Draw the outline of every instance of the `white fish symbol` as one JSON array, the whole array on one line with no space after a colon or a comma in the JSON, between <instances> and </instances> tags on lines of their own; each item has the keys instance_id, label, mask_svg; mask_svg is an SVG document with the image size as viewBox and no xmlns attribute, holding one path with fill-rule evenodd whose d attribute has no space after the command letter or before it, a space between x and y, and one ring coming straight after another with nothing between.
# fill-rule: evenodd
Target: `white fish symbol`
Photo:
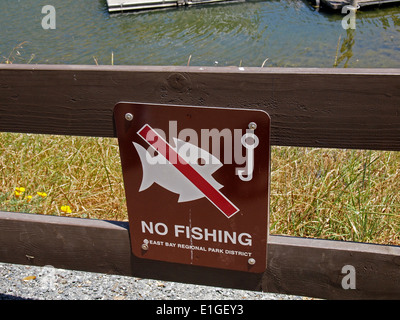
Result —
<instances>
[{"instance_id":1,"label":"white fish symbol","mask_svg":"<svg viewBox=\"0 0 400 320\"><path fill-rule=\"evenodd\" d=\"M143 172L143 177L139 192L148 189L154 182L162 187L174 193L179 194L178 202L187 202L205 197L205 195L172 164L166 160L164 156L159 153L154 157L143 147L133 141L133 144L137 151L141 161ZM172 148L206 180L217 190L221 189L223 186L212 177L213 173L223 166L220 160L205 150L198 147L188 142L185 142L177 138L173 138L176 147Z\"/></svg>"}]
</instances>

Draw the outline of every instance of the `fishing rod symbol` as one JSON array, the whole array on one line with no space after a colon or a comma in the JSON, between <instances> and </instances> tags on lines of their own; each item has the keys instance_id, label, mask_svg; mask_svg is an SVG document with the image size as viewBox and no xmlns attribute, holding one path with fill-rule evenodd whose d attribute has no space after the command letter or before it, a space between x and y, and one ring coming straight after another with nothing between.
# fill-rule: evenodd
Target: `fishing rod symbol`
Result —
<instances>
[{"instance_id":1,"label":"fishing rod symbol","mask_svg":"<svg viewBox=\"0 0 400 320\"><path fill-rule=\"evenodd\" d=\"M258 146L259 142L258 137L254 133L255 128L256 130L257 125L253 122L249 124L249 128L245 134L241 138L241 143L246 149L246 157L247 159L245 168L236 168L236 173L242 181L251 181L253 177L254 165L254 149Z\"/></svg>"}]
</instances>

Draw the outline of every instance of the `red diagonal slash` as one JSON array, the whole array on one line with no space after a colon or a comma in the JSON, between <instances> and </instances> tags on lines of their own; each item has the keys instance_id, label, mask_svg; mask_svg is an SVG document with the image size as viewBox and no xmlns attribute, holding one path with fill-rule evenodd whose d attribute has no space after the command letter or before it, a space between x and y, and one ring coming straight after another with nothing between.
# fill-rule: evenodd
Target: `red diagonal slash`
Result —
<instances>
[{"instance_id":1,"label":"red diagonal slash","mask_svg":"<svg viewBox=\"0 0 400 320\"><path fill-rule=\"evenodd\" d=\"M161 154L192 183L204 194L206 198L220 210L226 217L230 218L240 210L218 190L216 189L174 150L156 131L147 124L146 124L136 133L141 137L151 146ZM158 148L155 147L156 144Z\"/></svg>"}]
</instances>

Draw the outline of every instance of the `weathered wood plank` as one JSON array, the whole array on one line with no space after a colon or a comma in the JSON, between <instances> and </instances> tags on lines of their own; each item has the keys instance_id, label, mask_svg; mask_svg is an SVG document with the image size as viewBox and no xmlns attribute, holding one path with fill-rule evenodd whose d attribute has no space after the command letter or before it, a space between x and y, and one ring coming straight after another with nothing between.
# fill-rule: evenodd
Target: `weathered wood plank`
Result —
<instances>
[{"instance_id":1,"label":"weathered wood plank","mask_svg":"<svg viewBox=\"0 0 400 320\"><path fill-rule=\"evenodd\" d=\"M115 133L112 115L113 106L120 101L240 108L258 108L268 112L272 120L272 145L393 150L400 150L400 69L351 69L259 68L213 67L103 66L27 65L0 65L0 131L114 137Z\"/></svg>"},{"instance_id":2,"label":"weathered wood plank","mask_svg":"<svg viewBox=\"0 0 400 320\"><path fill-rule=\"evenodd\" d=\"M275 236L269 245L268 266L263 282L265 291L295 294L333 299L400 299L400 247L371 244L338 241ZM342 273L342 268L347 265L355 267L355 289L343 289L342 281L347 272Z\"/></svg>"},{"instance_id":3,"label":"weathered wood plank","mask_svg":"<svg viewBox=\"0 0 400 320\"><path fill-rule=\"evenodd\" d=\"M291 294L331 299L400 299L400 247L347 242L270 235L268 246L267 270L262 274L257 274L184 265L140 259L131 255L130 251L128 223L29 214L0 212L0 261L14 264L50 265L61 268L123 275L215 286ZM346 265L353 265L356 271L356 289L343 289L341 284L344 276L341 269Z\"/></svg>"},{"instance_id":4,"label":"weathered wood plank","mask_svg":"<svg viewBox=\"0 0 400 320\"><path fill-rule=\"evenodd\" d=\"M60 268L115 274L130 274L130 251L129 236L126 231L125 223L113 222L90 219L81 219L43 215L0 212L0 261L17 264L29 264L41 266L50 265Z\"/></svg>"}]
</instances>

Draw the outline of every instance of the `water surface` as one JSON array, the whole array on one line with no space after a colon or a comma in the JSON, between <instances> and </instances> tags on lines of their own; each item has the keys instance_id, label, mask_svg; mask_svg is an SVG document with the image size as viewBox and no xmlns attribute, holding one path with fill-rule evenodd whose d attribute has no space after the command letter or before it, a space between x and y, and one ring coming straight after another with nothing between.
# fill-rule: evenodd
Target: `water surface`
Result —
<instances>
[{"instance_id":1,"label":"water surface","mask_svg":"<svg viewBox=\"0 0 400 320\"><path fill-rule=\"evenodd\" d=\"M208 66L212 65L259 66L268 58L264 66L295 67L333 67L336 56L338 67L400 67L400 6L395 6L362 11L357 13L355 30L341 28L343 15L317 11L306 1L296 0L264 1L249 1L233 4L200 6L126 14L108 14L106 0L1 0L0 7L2 15L0 23L1 36L0 45L0 56L3 61L10 55L14 63L79 64L111 64L113 52L114 64L125 65L186 65L190 56L190 65ZM56 30L43 30L41 23L44 16L41 12L43 5L52 4L56 10ZM18 44L25 41L24 48L12 51Z\"/></svg>"}]
</instances>

